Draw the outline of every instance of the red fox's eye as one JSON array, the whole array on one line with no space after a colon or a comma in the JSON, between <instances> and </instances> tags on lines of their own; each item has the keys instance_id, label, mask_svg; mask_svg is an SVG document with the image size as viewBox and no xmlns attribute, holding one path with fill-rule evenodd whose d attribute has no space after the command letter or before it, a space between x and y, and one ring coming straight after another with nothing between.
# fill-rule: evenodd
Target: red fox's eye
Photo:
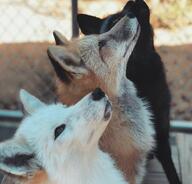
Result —
<instances>
[{"instance_id":1,"label":"red fox's eye","mask_svg":"<svg viewBox=\"0 0 192 184\"><path fill-rule=\"evenodd\" d=\"M114 25L121 19L121 17L117 17L119 18L114 19L112 23L114 27Z\"/></svg>"},{"instance_id":2,"label":"red fox's eye","mask_svg":"<svg viewBox=\"0 0 192 184\"><path fill-rule=\"evenodd\" d=\"M100 42L99 40L98 47L99 45L99 50L101 50L103 46L107 45L106 44L106 40L101 40Z\"/></svg>"},{"instance_id":3,"label":"red fox's eye","mask_svg":"<svg viewBox=\"0 0 192 184\"><path fill-rule=\"evenodd\" d=\"M64 124L63 124L59 126L55 129L55 141L59 135L64 131L66 125Z\"/></svg>"}]
</instances>

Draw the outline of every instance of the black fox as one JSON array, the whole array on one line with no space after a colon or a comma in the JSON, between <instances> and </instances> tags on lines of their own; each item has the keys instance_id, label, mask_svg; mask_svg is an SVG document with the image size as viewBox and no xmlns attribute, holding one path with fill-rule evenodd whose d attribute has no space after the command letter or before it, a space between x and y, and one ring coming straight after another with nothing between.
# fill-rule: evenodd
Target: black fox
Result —
<instances>
[{"instance_id":1,"label":"black fox","mask_svg":"<svg viewBox=\"0 0 192 184\"><path fill-rule=\"evenodd\" d=\"M176 170L171 157L171 151L169 141L170 115L170 107L171 97L169 89L167 84L164 66L159 55L156 51L154 46L153 35L153 29L150 23L150 11L146 3L142 0L136 0L134 1L128 1L123 10L117 13L102 19L93 16L82 14L78 14L78 22L81 30L85 35L92 34L99 34L108 31L113 25L117 23L119 19L126 15L132 16L136 16L141 27L141 32L137 43L128 61L126 74L127 78L134 82L138 91L138 95L143 98L148 100L151 106L151 110L154 115L153 121L155 125L157 146L155 152L154 150L155 155L161 163L164 169L170 184L180 184L179 178L177 174Z\"/></svg>"}]
</instances>

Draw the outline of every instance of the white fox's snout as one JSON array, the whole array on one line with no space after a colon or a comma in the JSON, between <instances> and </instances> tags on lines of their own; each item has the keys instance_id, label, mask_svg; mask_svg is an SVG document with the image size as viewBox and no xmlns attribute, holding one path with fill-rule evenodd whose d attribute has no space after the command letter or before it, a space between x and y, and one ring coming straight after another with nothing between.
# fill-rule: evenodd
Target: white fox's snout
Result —
<instances>
[{"instance_id":1,"label":"white fox's snout","mask_svg":"<svg viewBox=\"0 0 192 184\"><path fill-rule=\"evenodd\" d=\"M111 117L112 111L112 107L111 103L108 98L108 97L100 88L96 88L92 93L91 96L92 94L92 99L96 101L98 101L104 98L105 102L106 102L106 104L104 112L104 120L106 120L106 121Z\"/></svg>"},{"instance_id":2,"label":"white fox's snout","mask_svg":"<svg viewBox=\"0 0 192 184\"><path fill-rule=\"evenodd\" d=\"M102 101L104 101L105 108L104 109L104 115L103 117L105 121L109 120L110 116L111 118L112 110L112 105L108 98L108 96L99 88L97 88L90 94L93 101L99 101L97 102Z\"/></svg>"},{"instance_id":3,"label":"white fox's snout","mask_svg":"<svg viewBox=\"0 0 192 184\"><path fill-rule=\"evenodd\" d=\"M75 104L69 107L59 103L47 105L31 94L24 90L20 90L20 98L25 109L30 115L24 119L16 132L14 137L10 140L2 143L0 143L0 170L7 173L17 176L22 176L26 177L30 174L34 174L40 170L42 166L49 176L50 175L57 180L65 171L65 165L73 165L73 161L77 158L80 159L82 154L89 156L92 152L98 148L99 140L108 124L112 114L112 106L107 96L100 88L97 88L88 94ZM54 170L59 170L57 177L56 175L52 176Z\"/></svg>"}]
</instances>

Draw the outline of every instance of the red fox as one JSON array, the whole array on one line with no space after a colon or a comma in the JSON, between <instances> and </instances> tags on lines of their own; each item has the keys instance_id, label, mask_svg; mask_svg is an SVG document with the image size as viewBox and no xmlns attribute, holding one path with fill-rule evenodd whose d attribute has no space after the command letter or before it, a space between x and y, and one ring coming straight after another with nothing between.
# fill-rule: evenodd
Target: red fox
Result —
<instances>
[{"instance_id":1,"label":"red fox","mask_svg":"<svg viewBox=\"0 0 192 184\"><path fill-rule=\"evenodd\" d=\"M139 36L140 31L140 27L136 18L125 16L109 31L103 34L86 36L82 38L69 41L62 35L58 32L54 32L56 42L60 46L51 46L48 50L48 54L58 77L58 94L61 101L68 104L74 104L86 94L88 93L98 86L109 96L109 98L113 103L113 109L114 109L112 118L100 141L100 146L102 150L111 154L118 166L123 172L125 175L127 180L132 184L138 184L142 181L145 171L145 162L147 153L152 149L154 141L153 137L154 131L151 121L151 117L144 101L137 96L137 92L132 82L126 78L126 70L127 62L131 54Z\"/></svg>"}]
</instances>

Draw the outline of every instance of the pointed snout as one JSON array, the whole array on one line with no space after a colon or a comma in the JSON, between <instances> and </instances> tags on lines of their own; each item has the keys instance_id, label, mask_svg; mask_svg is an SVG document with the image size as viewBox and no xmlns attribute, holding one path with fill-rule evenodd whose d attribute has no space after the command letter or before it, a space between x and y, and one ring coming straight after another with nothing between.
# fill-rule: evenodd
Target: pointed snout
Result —
<instances>
[{"instance_id":1,"label":"pointed snout","mask_svg":"<svg viewBox=\"0 0 192 184\"><path fill-rule=\"evenodd\" d=\"M125 14L127 17L132 18L136 18L135 14L133 12L129 11L128 10Z\"/></svg>"},{"instance_id":2,"label":"pointed snout","mask_svg":"<svg viewBox=\"0 0 192 184\"><path fill-rule=\"evenodd\" d=\"M104 99L105 105L104 111L104 115L103 117L104 121L108 121L110 119L112 112L112 105L107 96L100 88L96 88L92 93L91 95L93 100L95 101L99 101L103 99Z\"/></svg>"},{"instance_id":3,"label":"pointed snout","mask_svg":"<svg viewBox=\"0 0 192 184\"><path fill-rule=\"evenodd\" d=\"M94 101L98 101L105 97L105 93L99 88L97 88L92 92L91 96L92 94L92 98Z\"/></svg>"},{"instance_id":4,"label":"pointed snout","mask_svg":"<svg viewBox=\"0 0 192 184\"><path fill-rule=\"evenodd\" d=\"M130 16L128 12L127 15L126 15L117 22L111 30L107 33L106 33L109 37L110 38L112 37L114 40L119 41L125 41L133 37L139 31L139 27L140 27L136 17L132 14Z\"/></svg>"}]
</instances>

